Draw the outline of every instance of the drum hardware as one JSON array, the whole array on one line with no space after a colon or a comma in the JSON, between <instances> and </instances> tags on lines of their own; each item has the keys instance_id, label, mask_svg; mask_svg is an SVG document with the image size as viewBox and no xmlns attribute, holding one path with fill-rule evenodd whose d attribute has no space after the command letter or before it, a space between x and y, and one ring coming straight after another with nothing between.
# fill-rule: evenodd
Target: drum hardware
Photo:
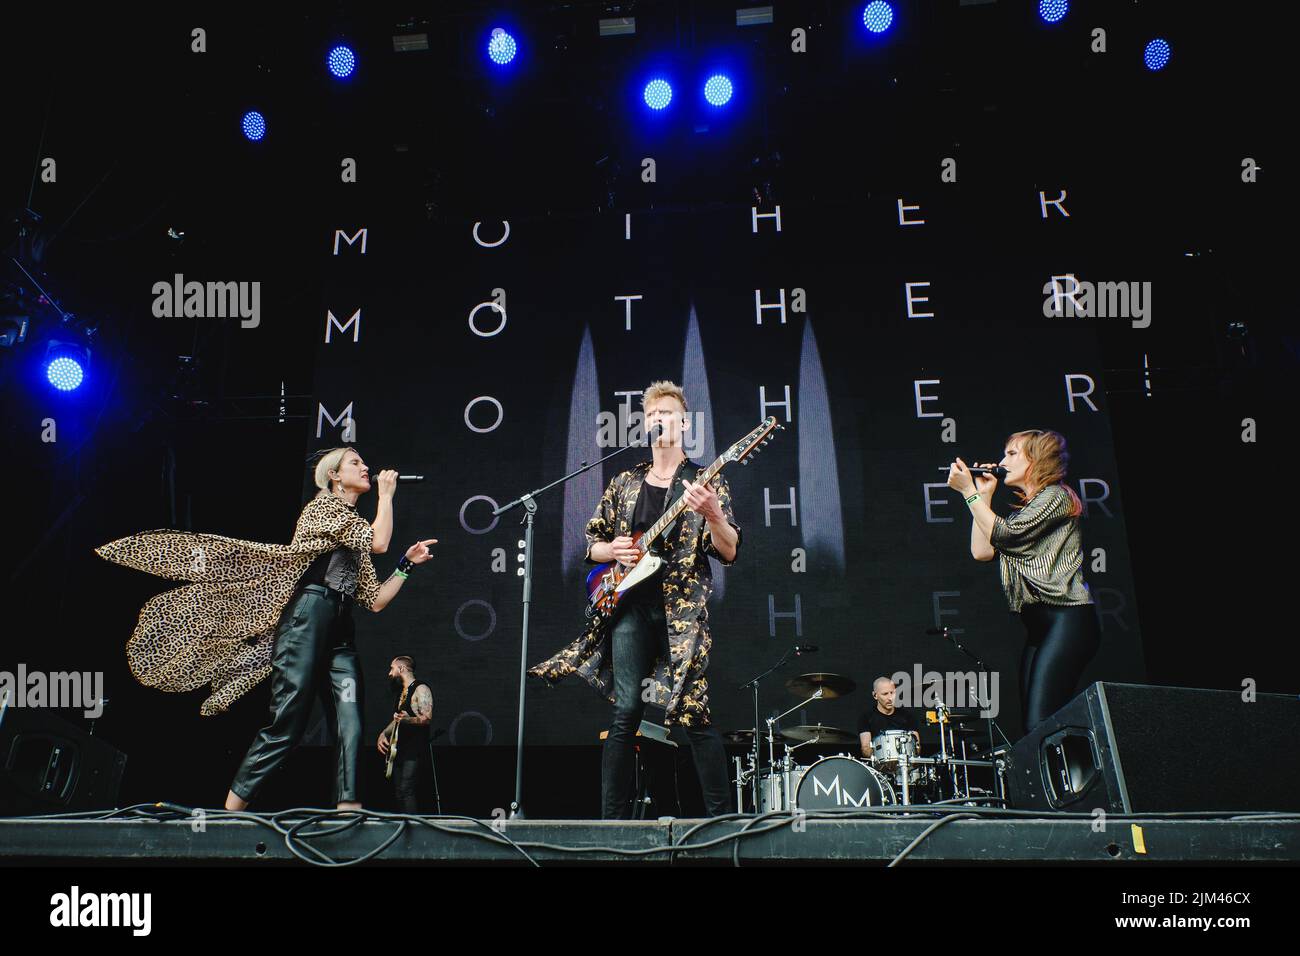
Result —
<instances>
[{"instance_id":1,"label":"drum hardware","mask_svg":"<svg viewBox=\"0 0 1300 956\"><path fill-rule=\"evenodd\" d=\"M760 812L760 801L758 791L761 785L758 770L762 762L761 737L763 722L760 718L760 704L759 691L761 682L771 674L786 664L790 657L803 653L798 645L789 648L778 662L770 668L741 686L740 690L751 689L753 698L754 726L752 738L741 742L751 745L753 775L750 779L754 787L753 807L755 812ZM815 673L800 676L786 685L793 694L808 693L807 699L799 707L814 700L831 699L852 692L856 686L853 681L840 675ZM775 736L775 722L798 707L767 721L768 735L769 767L774 766Z\"/></svg>"},{"instance_id":2,"label":"drum hardware","mask_svg":"<svg viewBox=\"0 0 1300 956\"><path fill-rule=\"evenodd\" d=\"M926 633L940 635L947 642L976 664L977 686L989 687L988 679L989 669L979 655L960 642L947 626L939 628L928 628ZM980 709L977 713L981 720L986 721L988 738L990 749L995 753L998 746L994 735L995 729L1010 750L1011 742L992 717L991 700L979 700ZM1001 800L1007 796L1004 781L1005 766L995 766L994 785L997 791L996 797ZM980 685L979 678L984 678L984 683Z\"/></svg>"},{"instance_id":3,"label":"drum hardware","mask_svg":"<svg viewBox=\"0 0 1300 956\"><path fill-rule=\"evenodd\" d=\"M767 718L767 738L769 755L768 794L768 806L774 808L778 808L777 777L775 753L776 734L775 727L782 718L802 708L815 700L823 699L827 689L819 685L810 697L779 715ZM784 774L785 793L789 795L789 773L790 757L787 752L783 757L786 767ZM761 812L761 801L756 793L755 806ZM811 735L813 740L820 739L820 733ZM787 735L782 734L783 743Z\"/></svg>"}]
</instances>

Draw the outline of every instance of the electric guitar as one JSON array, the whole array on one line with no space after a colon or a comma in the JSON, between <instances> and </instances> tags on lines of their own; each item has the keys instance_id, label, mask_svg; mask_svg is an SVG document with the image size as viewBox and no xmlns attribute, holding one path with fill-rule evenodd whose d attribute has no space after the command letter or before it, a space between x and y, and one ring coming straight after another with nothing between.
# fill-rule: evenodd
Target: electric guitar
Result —
<instances>
[{"instance_id":1,"label":"electric guitar","mask_svg":"<svg viewBox=\"0 0 1300 956\"><path fill-rule=\"evenodd\" d=\"M393 733L389 751L387 757L385 775L386 779L391 779L391 777L397 753L398 738L402 721L395 721L394 726ZM405 703L409 687L404 687L397 706L399 712Z\"/></svg>"},{"instance_id":2,"label":"electric guitar","mask_svg":"<svg viewBox=\"0 0 1300 956\"><path fill-rule=\"evenodd\" d=\"M688 507L684 495L676 500L653 525L633 538L633 544L640 553L635 562L626 566L616 561L600 565L592 570L586 580L589 602L585 610L587 619L598 617L606 621L613 615L619 602L628 591L656 573L664 561L656 552L658 540ZM696 483L704 484L711 480L729 463L738 461L743 465L772 439L776 430L784 428L770 415L758 426L728 449L697 476Z\"/></svg>"}]
</instances>

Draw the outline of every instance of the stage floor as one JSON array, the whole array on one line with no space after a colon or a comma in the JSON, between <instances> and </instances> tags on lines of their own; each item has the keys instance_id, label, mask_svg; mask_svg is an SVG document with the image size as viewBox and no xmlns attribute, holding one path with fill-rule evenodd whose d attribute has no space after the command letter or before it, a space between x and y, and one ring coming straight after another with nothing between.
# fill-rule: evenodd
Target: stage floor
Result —
<instances>
[{"instance_id":1,"label":"stage floor","mask_svg":"<svg viewBox=\"0 0 1300 956\"><path fill-rule=\"evenodd\" d=\"M586 864L806 865L959 864L1293 864L1300 861L1300 813L1110 816L1103 823L1090 815L1039 815L991 808L893 808L840 812L625 822L554 820L474 820L462 817L410 817L366 811L364 819L323 810L290 810L275 814L230 814L163 805L87 814L0 819L0 857L37 864L178 865L262 864L271 865L357 861L363 865Z\"/></svg>"}]
</instances>

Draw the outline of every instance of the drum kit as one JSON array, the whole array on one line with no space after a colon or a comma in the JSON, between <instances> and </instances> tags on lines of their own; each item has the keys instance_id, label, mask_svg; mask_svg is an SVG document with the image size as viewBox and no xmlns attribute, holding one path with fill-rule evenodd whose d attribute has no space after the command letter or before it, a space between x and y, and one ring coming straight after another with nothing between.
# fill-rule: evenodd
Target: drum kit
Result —
<instances>
[{"instance_id":1,"label":"drum kit","mask_svg":"<svg viewBox=\"0 0 1300 956\"><path fill-rule=\"evenodd\" d=\"M969 758L966 738L981 732L963 724L975 716L975 711L957 711L939 702L925 711L926 725L938 728L939 750L933 757L920 756L916 737L908 730L887 730L873 737L870 758L862 757L859 735L820 723L779 729L781 719L815 701L835 699L852 693L856 688L854 680L832 673L804 674L785 682L790 694L806 698L782 714L767 718L765 733L762 727L733 731L724 735L725 742L748 747L747 757L734 757L737 807L749 807L759 813L802 810L847 810L885 806L904 806L948 800L972 802L994 796L990 791L970 785L970 768L1002 769L992 761ZM841 747L853 749L815 757L812 752ZM767 762L760 761L762 748L754 743L766 744Z\"/></svg>"}]
</instances>

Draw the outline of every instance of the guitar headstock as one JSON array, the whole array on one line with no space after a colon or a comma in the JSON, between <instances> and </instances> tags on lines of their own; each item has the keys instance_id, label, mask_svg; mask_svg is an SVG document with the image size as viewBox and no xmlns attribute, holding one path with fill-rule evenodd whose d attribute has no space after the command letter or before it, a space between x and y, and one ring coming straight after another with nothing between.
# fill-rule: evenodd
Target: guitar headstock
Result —
<instances>
[{"instance_id":1,"label":"guitar headstock","mask_svg":"<svg viewBox=\"0 0 1300 956\"><path fill-rule=\"evenodd\" d=\"M771 441L777 430L782 430L783 426L778 424L774 416L769 416L743 438L731 446L721 457L724 461L745 464L765 446Z\"/></svg>"}]
</instances>

